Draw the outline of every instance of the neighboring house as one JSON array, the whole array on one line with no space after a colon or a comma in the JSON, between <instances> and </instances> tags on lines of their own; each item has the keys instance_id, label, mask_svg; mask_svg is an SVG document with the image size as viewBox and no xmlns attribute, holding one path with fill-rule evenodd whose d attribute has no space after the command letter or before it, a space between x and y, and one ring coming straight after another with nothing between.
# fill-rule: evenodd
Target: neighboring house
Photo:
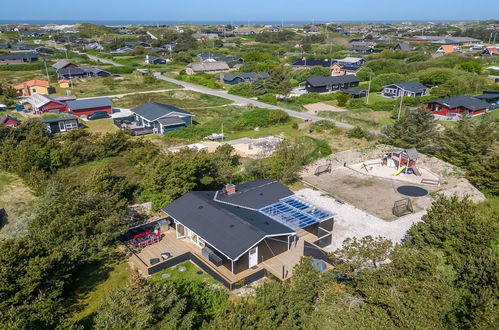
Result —
<instances>
[{"instance_id":1,"label":"neighboring house","mask_svg":"<svg viewBox=\"0 0 499 330\"><path fill-rule=\"evenodd\" d=\"M166 64L168 62L167 60L163 58L159 58L154 56L148 55L146 55L146 57L145 62L149 64Z\"/></svg>"},{"instance_id":2,"label":"neighboring house","mask_svg":"<svg viewBox=\"0 0 499 330\"><path fill-rule=\"evenodd\" d=\"M110 52L112 54L125 54L133 50L133 48L126 46L122 47L121 47L115 50Z\"/></svg>"},{"instance_id":3,"label":"neighboring house","mask_svg":"<svg viewBox=\"0 0 499 330\"><path fill-rule=\"evenodd\" d=\"M64 60L60 60L58 61L52 65L52 69L53 67L56 71L67 68L73 68L78 66L70 62Z\"/></svg>"},{"instance_id":4,"label":"neighboring house","mask_svg":"<svg viewBox=\"0 0 499 330\"><path fill-rule=\"evenodd\" d=\"M244 61L244 59L240 57L232 56L228 56L230 57L222 57L217 59L217 61L229 63L243 63Z\"/></svg>"},{"instance_id":5,"label":"neighboring house","mask_svg":"<svg viewBox=\"0 0 499 330\"><path fill-rule=\"evenodd\" d=\"M38 61L38 55L35 53L19 53L15 54L12 54L0 55L0 65L1 65L24 64Z\"/></svg>"},{"instance_id":6,"label":"neighboring house","mask_svg":"<svg viewBox=\"0 0 499 330\"><path fill-rule=\"evenodd\" d=\"M313 92L322 93L336 91L342 89L348 89L352 87L356 87L359 85L360 81L356 76L352 75L344 75L342 76L331 76L327 77L321 76L313 76L306 80L305 87L308 92Z\"/></svg>"},{"instance_id":7,"label":"neighboring house","mask_svg":"<svg viewBox=\"0 0 499 330\"><path fill-rule=\"evenodd\" d=\"M215 61L215 62L190 63L186 69L186 73L190 75L197 73L203 72L206 73L216 73L228 71L230 69L227 63Z\"/></svg>"},{"instance_id":8,"label":"neighboring house","mask_svg":"<svg viewBox=\"0 0 499 330\"><path fill-rule=\"evenodd\" d=\"M220 53L213 53L209 52L211 53L201 53L197 55L198 59L203 62L204 61L211 59L216 59L224 56Z\"/></svg>"},{"instance_id":9,"label":"neighboring house","mask_svg":"<svg viewBox=\"0 0 499 330\"><path fill-rule=\"evenodd\" d=\"M100 44L96 42L93 42L88 44L83 48L86 50L95 50L100 51L104 50L104 47Z\"/></svg>"},{"instance_id":10,"label":"neighboring house","mask_svg":"<svg viewBox=\"0 0 499 330\"><path fill-rule=\"evenodd\" d=\"M350 46L349 49L350 51L361 54L371 54L378 51L373 48L375 47L363 45L357 45L355 46Z\"/></svg>"},{"instance_id":11,"label":"neighboring house","mask_svg":"<svg viewBox=\"0 0 499 330\"><path fill-rule=\"evenodd\" d=\"M336 63L331 66L331 75L336 76L352 74L354 75L359 71L362 66L353 64L341 65L340 65Z\"/></svg>"},{"instance_id":12,"label":"neighboring house","mask_svg":"<svg viewBox=\"0 0 499 330\"><path fill-rule=\"evenodd\" d=\"M474 116L482 114L488 111L490 104L478 98L470 96L464 95L456 96L443 98L427 102L428 106L428 110L432 111L435 116L445 117L448 119L457 119L464 115Z\"/></svg>"},{"instance_id":13,"label":"neighboring house","mask_svg":"<svg viewBox=\"0 0 499 330\"><path fill-rule=\"evenodd\" d=\"M252 35L256 33L257 32L253 29L244 28L240 28L232 32L236 35Z\"/></svg>"},{"instance_id":14,"label":"neighboring house","mask_svg":"<svg viewBox=\"0 0 499 330\"><path fill-rule=\"evenodd\" d=\"M235 85L239 83L246 82L250 82L254 81L258 79L268 79L270 74L266 73L259 73L251 72L249 73L239 73L235 74L225 73L221 73L216 76L217 79L222 83L231 85Z\"/></svg>"},{"instance_id":15,"label":"neighboring house","mask_svg":"<svg viewBox=\"0 0 499 330\"><path fill-rule=\"evenodd\" d=\"M134 108L130 110L134 115L134 122L138 128L147 128L151 129L151 133L162 135L166 132L187 126L192 125L192 117L195 116L191 113L170 105L153 102L150 102Z\"/></svg>"},{"instance_id":16,"label":"neighboring house","mask_svg":"<svg viewBox=\"0 0 499 330\"><path fill-rule=\"evenodd\" d=\"M498 56L499 54L499 47L495 46L490 46L492 47L486 47L483 51L481 55L484 56Z\"/></svg>"},{"instance_id":17,"label":"neighboring house","mask_svg":"<svg viewBox=\"0 0 499 330\"><path fill-rule=\"evenodd\" d=\"M299 262L300 258L314 251L314 258L322 258L326 255L320 247L330 244L331 232L333 228L334 214L302 200L286 187L277 181L264 179L261 179L238 185L228 184L223 189L215 191L192 191L177 199L162 209L170 218L178 244L192 246L192 253L197 261L207 264L215 271L216 278L232 289L236 281L250 282L262 277L268 272L280 279L286 279L292 275L287 273Z\"/></svg>"},{"instance_id":18,"label":"neighboring house","mask_svg":"<svg viewBox=\"0 0 499 330\"><path fill-rule=\"evenodd\" d=\"M403 42L395 45L392 49L394 50L407 51L411 51L412 49L412 48L408 42Z\"/></svg>"},{"instance_id":19,"label":"neighboring house","mask_svg":"<svg viewBox=\"0 0 499 330\"><path fill-rule=\"evenodd\" d=\"M484 93L482 94L474 97L476 98L484 101L488 103L495 109L495 108L499 108L499 90L487 90L482 92Z\"/></svg>"},{"instance_id":20,"label":"neighboring house","mask_svg":"<svg viewBox=\"0 0 499 330\"><path fill-rule=\"evenodd\" d=\"M452 44L471 45L476 44L480 42L480 40L472 38L466 37L439 36L415 36L406 40L407 41L418 43L423 43L446 44Z\"/></svg>"},{"instance_id":21,"label":"neighboring house","mask_svg":"<svg viewBox=\"0 0 499 330\"><path fill-rule=\"evenodd\" d=\"M70 117L65 117L53 119L43 120L39 120L46 126L46 130L48 134L53 134L67 132L78 129L78 121L77 117L69 116Z\"/></svg>"},{"instance_id":22,"label":"neighboring house","mask_svg":"<svg viewBox=\"0 0 499 330\"><path fill-rule=\"evenodd\" d=\"M131 41L129 42L125 42L125 46L133 48L138 46L145 47L150 47L150 44L146 43L147 42L137 41Z\"/></svg>"},{"instance_id":23,"label":"neighboring house","mask_svg":"<svg viewBox=\"0 0 499 330\"><path fill-rule=\"evenodd\" d=\"M37 93L40 94L49 94L49 88L50 86L48 81L42 80L30 80L21 84L15 85L14 88L20 96L30 96Z\"/></svg>"},{"instance_id":24,"label":"neighboring house","mask_svg":"<svg viewBox=\"0 0 499 330\"><path fill-rule=\"evenodd\" d=\"M357 98L366 97L368 93L368 90L364 89L358 89L352 88L354 89L345 89L341 91L345 93L351 95L352 98Z\"/></svg>"},{"instance_id":25,"label":"neighboring house","mask_svg":"<svg viewBox=\"0 0 499 330\"><path fill-rule=\"evenodd\" d=\"M12 127L13 128L17 127L20 123L20 121L16 118L12 116L8 115L6 115L1 118L0 119L0 124L4 126Z\"/></svg>"},{"instance_id":26,"label":"neighboring house","mask_svg":"<svg viewBox=\"0 0 499 330\"><path fill-rule=\"evenodd\" d=\"M354 57L347 57L343 59L337 59L336 61L340 66L351 65L355 65L362 66L365 62L366 61L362 58Z\"/></svg>"},{"instance_id":27,"label":"neighboring house","mask_svg":"<svg viewBox=\"0 0 499 330\"><path fill-rule=\"evenodd\" d=\"M96 112L105 112L112 115L112 100L106 97L101 98L97 98L77 100L73 100L67 101L67 111L71 112L74 116L90 115Z\"/></svg>"},{"instance_id":28,"label":"neighboring house","mask_svg":"<svg viewBox=\"0 0 499 330\"><path fill-rule=\"evenodd\" d=\"M334 64L336 63L336 60L328 59L320 60L322 59L310 59L302 58L304 59L297 60L290 65L295 69L297 69L310 68L316 66L320 66L329 68Z\"/></svg>"},{"instance_id":29,"label":"neighboring house","mask_svg":"<svg viewBox=\"0 0 499 330\"><path fill-rule=\"evenodd\" d=\"M407 82L391 84L387 85L383 87L383 95L386 97L398 97L402 96L406 97L407 96L411 97L420 96L425 96L427 93L427 87L418 82L412 81L411 82Z\"/></svg>"},{"instance_id":30,"label":"neighboring house","mask_svg":"<svg viewBox=\"0 0 499 330\"><path fill-rule=\"evenodd\" d=\"M83 66L79 67L70 67L61 69L57 71L58 79L66 79L70 80L76 78L102 77L107 77L111 75L110 73L97 67L89 66Z\"/></svg>"},{"instance_id":31,"label":"neighboring house","mask_svg":"<svg viewBox=\"0 0 499 330\"><path fill-rule=\"evenodd\" d=\"M460 46L453 44L443 44L437 49L436 54L445 54L457 52L461 52L462 50Z\"/></svg>"},{"instance_id":32,"label":"neighboring house","mask_svg":"<svg viewBox=\"0 0 499 330\"><path fill-rule=\"evenodd\" d=\"M50 112L48 113L58 113L66 111L66 103L55 99L43 94L33 94L22 101L23 104L28 104L31 106L31 110L37 114Z\"/></svg>"}]
</instances>

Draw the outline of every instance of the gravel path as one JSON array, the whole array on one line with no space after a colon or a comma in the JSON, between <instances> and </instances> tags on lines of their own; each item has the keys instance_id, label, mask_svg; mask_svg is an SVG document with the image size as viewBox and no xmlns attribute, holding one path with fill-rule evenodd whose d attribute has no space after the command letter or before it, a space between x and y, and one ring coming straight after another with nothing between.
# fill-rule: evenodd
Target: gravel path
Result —
<instances>
[{"instance_id":1,"label":"gravel path","mask_svg":"<svg viewBox=\"0 0 499 330\"><path fill-rule=\"evenodd\" d=\"M386 221L365 212L348 203L340 204L333 198L327 196L321 192L307 188L297 191L295 194L304 200L336 214L332 235L332 244L325 248L326 251L333 251L341 247L343 242L346 238L353 237L361 238L368 235L375 237L382 236L389 239L395 243L401 242L410 227L415 223L420 222L422 217L427 211L422 211L404 216L392 221Z\"/></svg>"}]
</instances>

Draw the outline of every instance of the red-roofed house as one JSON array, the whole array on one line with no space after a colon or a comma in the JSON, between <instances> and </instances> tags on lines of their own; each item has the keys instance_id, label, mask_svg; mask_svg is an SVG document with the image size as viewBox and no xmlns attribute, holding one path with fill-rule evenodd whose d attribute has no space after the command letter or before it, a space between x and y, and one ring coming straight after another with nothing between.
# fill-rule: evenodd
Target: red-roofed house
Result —
<instances>
[{"instance_id":1,"label":"red-roofed house","mask_svg":"<svg viewBox=\"0 0 499 330\"><path fill-rule=\"evenodd\" d=\"M20 124L20 121L16 118L9 115L6 115L0 119L0 124L2 124L2 125L15 128L16 127Z\"/></svg>"}]
</instances>

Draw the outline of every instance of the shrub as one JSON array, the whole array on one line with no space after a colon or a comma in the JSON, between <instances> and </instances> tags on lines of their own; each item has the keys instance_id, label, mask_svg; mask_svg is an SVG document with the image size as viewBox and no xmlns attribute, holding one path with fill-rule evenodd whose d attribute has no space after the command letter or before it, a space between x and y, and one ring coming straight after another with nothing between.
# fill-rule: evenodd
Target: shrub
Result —
<instances>
[{"instance_id":1,"label":"shrub","mask_svg":"<svg viewBox=\"0 0 499 330\"><path fill-rule=\"evenodd\" d=\"M274 124L282 123L288 121L290 117L286 112L279 110L272 110L268 109L256 108L256 109L243 113L237 124L241 127L246 128L267 127Z\"/></svg>"},{"instance_id":2,"label":"shrub","mask_svg":"<svg viewBox=\"0 0 499 330\"><path fill-rule=\"evenodd\" d=\"M366 140L370 140L372 139L372 135L370 133L358 126L355 127L347 133L347 136L351 138L361 139L365 138Z\"/></svg>"}]
</instances>

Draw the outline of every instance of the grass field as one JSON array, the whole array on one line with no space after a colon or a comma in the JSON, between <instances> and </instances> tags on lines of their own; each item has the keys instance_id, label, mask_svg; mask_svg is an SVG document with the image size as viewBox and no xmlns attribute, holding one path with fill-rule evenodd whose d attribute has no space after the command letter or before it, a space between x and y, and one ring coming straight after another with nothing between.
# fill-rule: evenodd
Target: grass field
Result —
<instances>
[{"instance_id":1,"label":"grass field","mask_svg":"<svg viewBox=\"0 0 499 330\"><path fill-rule=\"evenodd\" d=\"M6 172L0 171L0 209L4 209L4 214L1 215L0 232L0 238L6 238L13 237L24 234L27 222L32 213L32 209L37 199L29 188L24 184L22 179L15 175Z\"/></svg>"},{"instance_id":2,"label":"grass field","mask_svg":"<svg viewBox=\"0 0 499 330\"><path fill-rule=\"evenodd\" d=\"M368 129L379 129L385 125L389 125L394 122L390 117L390 111L375 111L368 109L357 109L353 110L349 110L344 112L320 112L319 115L326 118L330 118L341 122L357 126Z\"/></svg>"},{"instance_id":3,"label":"grass field","mask_svg":"<svg viewBox=\"0 0 499 330\"><path fill-rule=\"evenodd\" d=\"M106 133L113 133L119 131L119 128L115 126L112 119L98 119L100 120L84 121L80 121L80 124L85 126L90 132L95 133L105 134Z\"/></svg>"},{"instance_id":4,"label":"grass field","mask_svg":"<svg viewBox=\"0 0 499 330\"><path fill-rule=\"evenodd\" d=\"M109 295L113 291L126 285L129 277L133 271L120 254L113 250L112 252L99 258L93 259L81 265L74 280L69 290L70 293L68 298L71 303L71 314L69 318L85 328L90 328L94 317L97 310Z\"/></svg>"},{"instance_id":5,"label":"grass field","mask_svg":"<svg viewBox=\"0 0 499 330\"><path fill-rule=\"evenodd\" d=\"M226 105L232 103L232 101L223 98L191 91L180 90L178 91L172 91L161 93L139 94L126 96L121 98L114 99L113 102L115 107L132 108L151 101L154 102L169 104L184 109L198 109L206 107Z\"/></svg>"},{"instance_id":6,"label":"grass field","mask_svg":"<svg viewBox=\"0 0 499 330\"><path fill-rule=\"evenodd\" d=\"M134 167L129 165L123 157L119 156L117 157L112 157L92 162L59 170L59 171L53 175L56 180L62 180L66 181L70 184L77 185L85 182L90 174L103 168L108 165L112 170L113 174L126 177L127 181L132 184L138 183L142 178L136 171Z\"/></svg>"},{"instance_id":7,"label":"grass field","mask_svg":"<svg viewBox=\"0 0 499 330\"><path fill-rule=\"evenodd\" d=\"M223 287L220 283L211 276L203 271L191 262L189 261L185 261L177 265L154 274L148 279L154 283L161 283L170 281L187 280L190 282L200 282L205 283L219 287ZM163 278L163 274L169 274L169 278ZM184 268L186 269L183 271L179 271Z\"/></svg>"},{"instance_id":8,"label":"grass field","mask_svg":"<svg viewBox=\"0 0 499 330\"><path fill-rule=\"evenodd\" d=\"M171 89L180 88L181 86L173 83L161 80L156 80L155 84L144 84L143 80L143 76L137 73L128 74L122 75L123 80L111 80L111 84L107 84L108 78L99 78L101 77L82 79L74 79L73 95L80 97L102 96L120 94L141 91ZM65 91L61 89L57 92L62 95L65 95Z\"/></svg>"}]
</instances>

